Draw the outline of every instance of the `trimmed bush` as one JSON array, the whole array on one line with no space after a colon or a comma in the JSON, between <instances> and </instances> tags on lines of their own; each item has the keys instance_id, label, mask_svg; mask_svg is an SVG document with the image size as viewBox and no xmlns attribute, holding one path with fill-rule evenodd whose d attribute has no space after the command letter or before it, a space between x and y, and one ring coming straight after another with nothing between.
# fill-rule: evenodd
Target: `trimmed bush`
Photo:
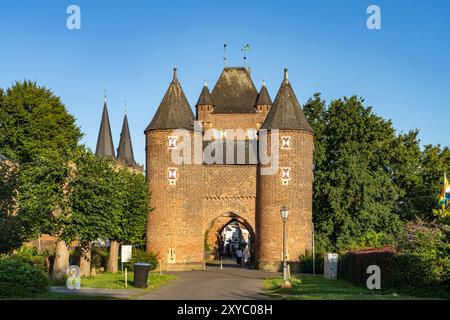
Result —
<instances>
[{"instance_id":1,"label":"trimmed bush","mask_svg":"<svg viewBox=\"0 0 450 320\"><path fill-rule=\"evenodd\" d=\"M381 289L393 288L414 289L450 289L450 259L441 257L432 253L396 253L393 249L386 248L384 249L361 251L352 251L339 255L338 276L349 281L366 287L366 281L369 276L366 272L368 266L372 265L376 265L380 267L381 275Z\"/></svg>"},{"instance_id":2,"label":"trimmed bush","mask_svg":"<svg viewBox=\"0 0 450 320\"><path fill-rule=\"evenodd\" d=\"M436 255L423 253L406 253L397 255L396 259L397 261L395 277L395 287L412 288L438 288L445 280L445 268L449 266L445 266L445 260L439 259Z\"/></svg>"},{"instance_id":3,"label":"trimmed bush","mask_svg":"<svg viewBox=\"0 0 450 320\"><path fill-rule=\"evenodd\" d=\"M32 297L40 293L43 293L47 291L49 284L49 278L37 268L25 262L16 260L17 259L2 258L4 259L0 259L0 298L23 298Z\"/></svg>"},{"instance_id":4,"label":"trimmed bush","mask_svg":"<svg viewBox=\"0 0 450 320\"><path fill-rule=\"evenodd\" d=\"M338 273L338 277L359 285L366 286L366 281L370 274L366 274L368 266L373 265L379 266L381 271L381 288L392 288L395 284L394 276L396 267L396 253L392 248L386 247L387 248L365 250L361 251L350 251L339 255Z\"/></svg>"},{"instance_id":5,"label":"trimmed bush","mask_svg":"<svg viewBox=\"0 0 450 320\"><path fill-rule=\"evenodd\" d=\"M138 249L134 249L136 250L133 250L133 254L132 257L129 262L125 264L128 269L133 270L134 268L134 263L148 263L152 265L151 270L153 270L157 267L158 263L158 261L157 256L153 253Z\"/></svg>"}]
</instances>

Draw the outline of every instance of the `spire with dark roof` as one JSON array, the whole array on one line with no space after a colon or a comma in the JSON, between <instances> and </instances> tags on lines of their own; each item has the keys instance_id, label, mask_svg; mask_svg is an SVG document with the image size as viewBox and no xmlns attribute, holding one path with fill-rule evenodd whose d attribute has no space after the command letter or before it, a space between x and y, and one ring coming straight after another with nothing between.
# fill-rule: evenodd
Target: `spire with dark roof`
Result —
<instances>
[{"instance_id":1,"label":"spire with dark roof","mask_svg":"<svg viewBox=\"0 0 450 320\"><path fill-rule=\"evenodd\" d=\"M114 159L115 155L113 142L110 124L107 106L106 99L106 95L105 98L103 111L99 133L96 148L96 153L97 155L105 157L109 159Z\"/></svg>"},{"instance_id":2,"label":"spire with dark roof","mask_svg":"<svg viewBox=\"0 0 450 320\"><path fill-rule=\"evenodd\" d=\"M226 67L223 71L213 89L211 95L215 105L213 113L256 113L255 106L258 94L258 92L253 82L247 69L240 67L236 68Z\"/></svg>"},{"instance_id":3,"label":"spire with dark roof","mask_svg":"<svg viewBox=\"0 0 450 320\"><path fill-rule=\"evenodd\" d=\"M259 93L258 96L257 100L256 105L272 105L272 101L269 94L265 84L265 81L263 81L263 84Z\"/></svg>"},{"instance_id":4,"label":"spire with dark roof","mask_svg":"<svg viewBox=\"0 0 450 320\"><path fill-rule=\"evenodd\" d=\"M287 69L285 69L283 81L273 104L261 129L284 129L301 130L310 132L314 132L307 120L299 103L288 79L288 74Z\"/></svg>"},{"instance_id":5,"label":"spire with dark roof","mask_svg":"<svg viewBox=\"0 0 450 320\"><path fill-rule=\"evenodd\" d=\"M208 105L212 106L214 105L213 102L209 89L205 81L204 85L197 103L196 106L201 105Z\"/></svg>"},{"instance_id":6,"label":"spire with dark roof","mask_svg":"<svg viewBox=\"0 0 450 320\"><path fill-rule=\"evenodd\" d=\"M176 76L176 68L174 68L174 74L173 79L169 86L155 115L145 131L171 129L183 129L194 130L194 124L195 118L187 99Z\"/></svg>"},{"instance_id":7,"label":"spire with dark roof","mask_svg":"<svg viewBox=\"0 0 450 320\"><path fill-rule=\"evenodd\" d=\"M135 166L137 165L134 159L134 157L131 139L127 117L125 113L120 139L119 146L117 150L117 158L118 162L124 165L129 166Z\"/></svg>"}]
</instances>

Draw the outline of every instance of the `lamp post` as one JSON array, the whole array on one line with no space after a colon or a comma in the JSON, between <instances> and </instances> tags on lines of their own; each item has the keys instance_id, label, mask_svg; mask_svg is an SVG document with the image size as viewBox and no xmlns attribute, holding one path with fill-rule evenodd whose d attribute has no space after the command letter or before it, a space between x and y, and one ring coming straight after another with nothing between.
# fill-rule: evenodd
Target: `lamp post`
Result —
<instances>
[{"instance_id":1,"label":"lamp post","mask_svg":"<svg viewBox=\"0 0 450 320\"><path fill-rule=\"evenodd\" d=\"M288 275L287 271L286 250L286 223L288 218L289 212L288 208L284 205L280 210L280 214L282 219L283 225L283 283L282 287L285 288L290 288L291 286Z\"/></svg>"}]
</instances>

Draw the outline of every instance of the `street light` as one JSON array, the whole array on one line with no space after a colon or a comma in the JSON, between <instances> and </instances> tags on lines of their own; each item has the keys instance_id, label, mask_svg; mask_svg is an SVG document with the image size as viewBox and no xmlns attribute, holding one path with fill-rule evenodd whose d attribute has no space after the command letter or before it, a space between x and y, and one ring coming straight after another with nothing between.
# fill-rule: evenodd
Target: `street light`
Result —
<instances>
[{"instance_id":1,"label":"street light","mask_svg":"<svg viewBox=\"0 0 450 320\"><path fill-rule=\"evenodd\" d=\"M290 288L291 286L288 275L287 271L286 250L286 223L289 215L289 211L287 207L283 206L280 210L280 214L282 219L283 225L283 283L282 288Z\"/></svg>"}]
</instances>

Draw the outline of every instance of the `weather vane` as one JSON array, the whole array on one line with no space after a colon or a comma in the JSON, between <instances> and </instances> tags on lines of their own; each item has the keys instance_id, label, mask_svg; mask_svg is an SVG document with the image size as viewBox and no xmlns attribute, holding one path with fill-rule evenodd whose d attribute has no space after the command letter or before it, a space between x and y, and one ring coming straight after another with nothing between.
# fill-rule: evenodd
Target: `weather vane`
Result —
<instances>
[{"instance_id":1,"label":"weather vane","mask_svg":"<svg viewBox=\"0 0 450 320\"><path fill-rule=\"evenodd\" d=\"M226 66L226 59L227 61L226 54L226 49L227 45L225 42L224 47L224 52L223 57L224 69Z\"/></svg>"},{"instance_id":2,"label":"weather vane","mask_svg":"<svg viewBox=\"0 0 450 320\"><path fill-rule=\"evenodd\" d=\"M247 54L247 53L250 49L250 45L248 44L247 44L240 50L242 51L244 56L243 57L244 63L244 67L246 66Z\"/></svg>"},{"instance_id":3,"label":"weather vane","mask_svg":"<svg viewBox=\"0 0 450 320\"><path fill-rule=\"evenodd\" d=\"M124 112L126 116L127 113L127 100L124 100Z\"/></svg>"},{"instance_id":4,"label":"weather vane","mask_svg":"<svg viewBox=\"0 0 450 320\"><path fill-rule=\"evenodd\" d=\"M107 95L107 91L108 90L104 89L104 100L106 103Z\"/></svg>"}]
</instances>

